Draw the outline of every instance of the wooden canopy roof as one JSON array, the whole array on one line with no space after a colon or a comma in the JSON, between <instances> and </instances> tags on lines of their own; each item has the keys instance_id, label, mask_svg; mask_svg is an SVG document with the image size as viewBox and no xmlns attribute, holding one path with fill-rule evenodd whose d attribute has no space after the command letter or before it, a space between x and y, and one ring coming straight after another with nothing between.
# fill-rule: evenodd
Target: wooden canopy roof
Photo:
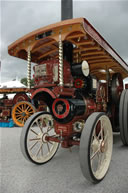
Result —
<instances>
[{"instance_id":1,"label":"wooden canopy roof","mask_svg":"<svg viewBox=\"0 0 128 193\"><path fill-rule=\"evenodd\" d=\"M62 41L66 40L72 42L74 48L73 51L73 62L79 62L85 59L89 63L91 74L95 75L99 79L106 79L106 69L109 69L111 75L116 72L120 72L122 74L123 78L128 77L128 66L125 62L113 49L104 39L93 27L86 19L82 18L76 18L78 19L73 19L62 21L61 22L44 27L30 33L19 39L13 43L8 47L8 53L13 56L23 59L27 60L27 51L30 50L31 52L31 58L33 63L39 63L44 60L52 58L58 58L58 48L59 34L61 34Z\"/></svg>"}]
</instances>

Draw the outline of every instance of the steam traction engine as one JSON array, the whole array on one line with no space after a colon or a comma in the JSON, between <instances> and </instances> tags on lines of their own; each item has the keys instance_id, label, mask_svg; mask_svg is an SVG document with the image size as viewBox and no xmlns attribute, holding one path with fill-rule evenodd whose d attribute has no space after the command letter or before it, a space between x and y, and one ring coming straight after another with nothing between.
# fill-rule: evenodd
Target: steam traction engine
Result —
<instances>
[{"instance_id":1,"label":"steam traction engine","mask_svg":"<svg viewBox=\"0 0 128 193\"><path fill-rule=\"evenodd\" d=\"M42 100L47 106L50 112L37 112L29 118L22 129L21 140L21 149L25 158L36 164L43 164L51 160L57 151L60 143L63 148L70 148L74 145L80 145L80 163L83 174L88 180L95 182L101 181L107 173L111 159L113 142L112 131L120 131L122 140L124 145L128 145L128 123L126 122L128 115L128 90L123 90L123 79L128 77L128 66L112 48L90 24L87 20L81 18L79 19L72 19L42 28L31 33L18 40L9 46L9 54L26 60L28 59L28 79L30 79L31 65L31 61L35 63L34 70L35 90L32 94L31 98L36 107L40 106L39 101Z\"/></svg>"}]
</instances>

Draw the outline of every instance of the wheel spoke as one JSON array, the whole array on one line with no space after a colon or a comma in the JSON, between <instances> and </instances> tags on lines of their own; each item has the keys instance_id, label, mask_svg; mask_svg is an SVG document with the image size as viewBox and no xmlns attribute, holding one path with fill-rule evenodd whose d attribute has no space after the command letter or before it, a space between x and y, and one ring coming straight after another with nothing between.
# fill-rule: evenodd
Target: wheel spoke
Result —
<instances>
[{"instance_id":1,"label":"wheel spoke","mask_svg":"<svg viewBox=\"0 0 128 193\"><path fill-rule=\"evenodd\" d=\"M102 139L103 139L103 132L104 126L104 122L101 118L100 123L101 121L101 126L100 131L97 137L99 139L97 140Z\"/></svg>"},{"instance_id":2,"label":"wheel spoke","mask_svg":"<svg viewBox=\"0 0 128 193\"><path fill-rule=\"evenodd\" d=\"M43 144L41 144L36 154L37 157L39 153L41 151L42 145Z\"/></svg>"},{"instance_id":3,"label":"wheel spoke","mask_svg":"<svg viewBox=\"0 0 128 193\"><path fill-rule=\"evenodd\" d=\"M24 103L23 106L25 108L23 108L25 112L26 108L26 103Z\"/></svg>"},{"instance_id":4,"label":"wheel spoke","mask_svg":"<svg viewBox=\"0 0 128 193\"><path fill-rule=\"evenodd\" d=\"M57 137L57 135L50 135L50 137Z\"/></svg>"},{"instance_id":5,"label":"wheel spoke","mask_svg":"<svg viewBox=\"0 0 128 193\"><path fill-rule=\"evenodd\" d=\"M42 133L42 129L38 121L39 120L36 121L38 128L39 126L39 128Z\"/></svg>"},{"instance_id":6,"label":"wheel spoke","mask_svg":"<svg viewBox=\"0 0 128 193\"><path fill-rule=\"evenodd\" d=\"M28 110L29 106L26 108L26 112Z\"/></svg>"},{"instance_id":7,"label":"wheel spoke","mask_svg":"<svg viewBox=\"0 0 128 193\"><path fill-rule=\"evenodd\" d=\"M23 112L24 110L24 105L22 103L21 108Z\"/></svg>"},{"instance_id":8,"label":"wheel spoke","mask_svg":"<svg viewBox=\"0 0 128 193\"><path fill-rule=\"evenodd\" d=\"M20 110L21 113L22 111L22 106L21 105L16 108Z\"/></svg>"},{"instance_id":9,"label":"wheel spoke","mask_svg":"<svg viewBox=\"0 0 128 193\"><path fill-rule=\"evenodd\" d=\"M53 128L48 127L47 130L47 132L51 131Z\"/></svg>"},{"instance_id":10,"label":"wheel spoke","mask_svg":"<svg viewBox=\"0 0 128 193\"><path fill-rule=\"evenodd\" d=\"M29 114L33 114L33 110L30 110L32 111L26 112Z\"/></svg>"},{"instance_id":11,"label":"wheel spoke","mask_svg":"<svg viewBox=\"0 0 128 193\"><path fill-rule=\"evenodd\" d=\"M33 111L33 108L32 110L30 106L27 110L29 112Z\"/></svg>"},{"instance_id":12,"label":"wheel spoke","mask_svg":"<svg viewBox=\"0 0 128 193\"><path fill-rule=\"evenodd\" d=\"M49 152L50 152L50 148L48 143L47 142L47 147Z\"/></svg>"},{"instance_id":13,"label":"wheel spoke","mask_svg":"<svg viewBox=\"0 0 128 193\"><path fill-rule=\"evenodd\" d=\"M94 140L98 140L98 138L96 134L96 127L93 134L93 140L96 139Z\"/></svg>"},{"instance_id":14,"label":"wheel spoke","mask_svg":"<svg viewBox=\"0 0 128 193\"><path fill-rule=\"evenodd\" d=\"M22 120L22 123L25 124L25 116Z\"/></svg>"},{"instance_id":15,"label":"wheel spoke","mask_svg":"<svg viewBox=\"0 0 128 193\"><path fill-rule=\"evenodd\" d=\"M46 119L41 119L42 125L44 127L46 127L47 123L46 125Z\"/></svg>"},{"instance_id":16,"label":"wheel spoke","mask_svg":"<svg viewBox=\"0 0 128 193\"><path fill-rule=\"evenodd\" d=\"M16 118L22 117L22 115L20 114L15 116L17 117Z\"/></svg>"},{"instance_id":17,"label":"wheel spoke","mask_svg":"<svg viewBox=\"0 0 128 193\"><path fill-rule=\"evenodd\" d=\"M37 141L28 149L31 150L32 150L34 146L39 142Z\"/></svg>"},{"instance_id":18,"label":"wheel spoke","mask_svg":"<svg viewBox=\"0 0 128 193\"><path fill-rule=\"evenodd\" d=\"M32 116L31 115L35 112L31 111L33 112L29 112L28 115Z\"/></svg>"},{"instance_id":19,"label":"wheel spoke","mask_svg":"<svg viewBox=\"0 0 128 193\"><path fill-rule=\"evenodd\" d=\"M29 130L31 131L36 135L38 135L38 133L37 133L32 129Z\"/></svg>"},{"instance_id":20,"label":"wheel spoke","mask_svg":"<svg viewBox=\"0 0 128 193\"><path fill-rule=\"evenodd\" d=\"M16 110L17 111L20 113L22 113L22 108L21 110L18 106Z\"/></svg>"},{"instance_id":21,"label":"wheel spoke","mask_svg":"<svg viewBox=\"0 0 128 193\"><path fill-rule=\"evenodd\" d=\"M28 118L28 116L25 116L24 119L25 123Z\"/></svg>"},{"instance_id":22,"label":"wheel spoke","mask_svg":"<svg viewBox=\"0 0 128 193\"><path fill-rule=\"evenodd\" d=\"M108 134L107 132L104 139L104 143L106 143L106 141L108 138Z\"/></svg>"},{"instance_id":23,"label":"wheel spoke","mask_svg":"<svg viewBox=\"0 0 128 193\"><path fill-rule=\"evenodd\" d=\"M43 158L43 145L42 143L41 154Z\"/></svg>"},{"instance_id":24,"label":"wheel spoke","mask_svg":"<svg viewBox=\"0 0 128 193\"><path fill-rule=\"evenodd\" d=\"M22 120L22 119L21 115L18 119L17 117L17 120Z\"/></svg>"},{"instance_id":25,"label":"wheel spoke","mask_svg":"<svg viewBox=\"0 0 128 193\"><path fill-rule=\"evenodd\" d=\"M101 139L102 138L102 128L101 128L98 134L97 138L98 140ZM100 138L100 137L101 137L101 138Z\"/></svg>"},{"instance_id":26,"label":"wheel spoke","mask_svg":"<svg viewBox=\"0 0 128 193\"><path fill-rule=\"evenodd\" d=\"M29 141L33 141L38 140L39 142L40 138L31 138L33 139L29 139Z\"/></svg>"},{"instance_id":27,"label":"wheel spoke","mask_svg":"<svg viewBox=\"0 0 128 193\"><path fill-rule=\"evenodd\" d=\"M100 150L99 147L93 154L91 157L91 160L95 157Z\"/></svg>"},{"instance_id":28,"label":"wheel spoke","mask_svg":"<svg viewBox=\"0 0 128 193\"><path fill-rule=\"evenodd\" d=\"M98 157L99 157L98 161L97 172L100 168L102 163L101 164L102 160L102 154L103 153L99 152Z\"/></svg>"},{"instance_id":29,"label":"wheel spoke","mask_svg":"<svg viewBox=\"0 0 128 193\"><path fill-rule=\"evenodd\" d=\"M49 141L47 142L53 145L53 142Z\"/></svg>"},{"instance_id":30,"label":"wheel spoke","mask_svg":"<svg viewBox=\"0 0 128 193\"><path fill-rule=\"evenodd\" d=\"M16 110L15 114L20 115L21 113L22 112L17 112Z\"/></svg>"}]
</instances>

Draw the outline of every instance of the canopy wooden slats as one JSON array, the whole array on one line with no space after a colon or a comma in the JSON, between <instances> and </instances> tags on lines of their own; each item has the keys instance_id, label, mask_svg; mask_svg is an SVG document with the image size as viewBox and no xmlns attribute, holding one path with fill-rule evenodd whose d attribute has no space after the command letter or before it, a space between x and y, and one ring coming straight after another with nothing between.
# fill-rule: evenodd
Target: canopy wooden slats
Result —
<instances>
[{"instance_id":1,"label":"canopy wooden slats","mask_svg":"<svg viewBox=\"0 0 128 193\"><path fill-rule=\"evenodd\" d=\"M122 74L123 78L128 77L128 66L123 60L113 49L103 38L91 25L88 21L82 18L74 19L64 21L54 24L48 26L32 32L16 41L8 47L8 51L10 55L21 58L27 60L27 52L28 48L31 50L32 62L39 63L44 60L52 58L58 58L58 48L59 34L61 34L62 41L68 41L72 42L74 48L73 51L73 63L80 62L83 60L87 60L89 64L90 68L92 74L96 75L98 79L106 79L106 75L99 70L102 69L107 70L111 69L110 73L116 72L120 72ZM46 36L41 34L47 33L48 31L50 35ZM97 72L94 70L97 69ZM37 37L41 37L40 39Z\"/></svg>"},{"instance_id":2,"label":"canopy wooden slats","mask_svg":"<svg viewBox=\"0 0 128 193\"><path fill-rule=\"evenodd\" d=\"M99 63L104 62L110 62L114 60L112 59L100 59L100 57L98 61L97 59L89 61L90 64L95 64L101 62Z\"/></svg>"},{"instance_id":3,"label":"canopy wooden slats","mask_svg":"<svg viewBox=\"0 0 128 193\"><path fill-rule=\"evenodd\" d=\"M86 60L91 61L95 59L103 59L110 58L110 57L106 55L107 56L101 56L103 55L97 56L98 55L94 56L91 55L90 57L82 57Z\"/></svg>"},{"instance_id":4,"label":"canopy wooden slats","mask_svg":"<svg viewBox=\"0 0 128 193\"><path fill-rule=\"evenodd\" d=\"M49 51L37 58L37 59L41 60L39 59L44 58L49 55L53 53L58 50L57 48Z\"/></svg>"},{"instance_id":5,"label":"canopy wooden slats","mask_svg":"<svg viewBox=\"0 0 128 193\"><path fill-rule=\"evenodd\" d=\"M78 38L85 37L85 35L80 33L79 34L71 35L72 36L65 38L70 41L70 40Z\"/></svg>"},{"instance_id":6,"label":"canopy wooden slats","mask_svg":"<svg viewBox=\"0 0 128 193\"><path fill-rule=\"evenodd\" d=\"M42 49L44 47L53 45L52 46L54 45L52 44L56 42L53 40L51 41L50 41L46 43L45 42L42 46L42 44L34 49L33 48L32 53L37 52L35 51L39 51L40 47Z\"/></svg>"},{"instance_id":7,"label":"canopy wooden slats","mask_svg":"<svg viewBox=\"0 0 128 193\"><path fill-rule=\"evenodd\" d=\"M84 45L84 46L87 45L94 45L94 42L91 40L90 40L80 41L82 42L78 41L79 42L74 41L71 39L71 43L72 42L78 47Z\"/></svg>"}]
</instances>

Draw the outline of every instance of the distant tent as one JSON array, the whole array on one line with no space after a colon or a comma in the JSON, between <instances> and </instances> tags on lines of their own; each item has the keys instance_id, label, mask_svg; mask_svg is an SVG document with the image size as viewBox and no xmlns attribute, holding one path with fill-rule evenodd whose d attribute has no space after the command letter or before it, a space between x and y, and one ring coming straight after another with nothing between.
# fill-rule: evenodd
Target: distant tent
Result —
<instances>
[{"instance_id":1,"label":"distant tent","mask_svg":"<svg viewBox=\"0 0 128 193\"><path fill-rule=\"evenodd\" d=\"M25 88L26 86L19 81L15 79L14 80L2 83L0 83L0 88Z\"/></svg>"},{"instance_id":2,"label":"distant tent","mask_svg":"<svg viewBox=\"0 0 128 193\"><path fill-rule=\"evenodd\" d=\"M9 88L26 88L26 86L19 81L15 79L14 80L2 83L0 83L0 89ZM8 96L7 94L8 98L13 98L15 94L8 94ZM0 94L0 98L4 97L3 96L3 94Z\"/></svg>"}]
</instances>

